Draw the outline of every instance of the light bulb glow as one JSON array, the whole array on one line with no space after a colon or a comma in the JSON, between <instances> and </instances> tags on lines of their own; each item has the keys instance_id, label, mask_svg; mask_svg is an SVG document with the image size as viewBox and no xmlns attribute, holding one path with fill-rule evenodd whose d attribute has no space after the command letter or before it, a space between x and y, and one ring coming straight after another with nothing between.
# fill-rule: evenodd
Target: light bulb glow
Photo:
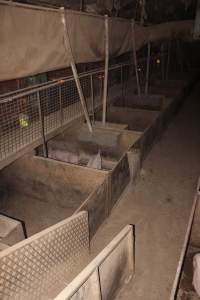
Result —
<instances>
[{"instance_id":1,"label":"light bulb glow","mask_svg":"<svg viewBox=\"0 0 200 300\"><path fill-rule=\"evenodd\" d=\"M160 58L157 58L156 60L156 64L160 65L161 61Z\"/></svg>"}]
</instances>

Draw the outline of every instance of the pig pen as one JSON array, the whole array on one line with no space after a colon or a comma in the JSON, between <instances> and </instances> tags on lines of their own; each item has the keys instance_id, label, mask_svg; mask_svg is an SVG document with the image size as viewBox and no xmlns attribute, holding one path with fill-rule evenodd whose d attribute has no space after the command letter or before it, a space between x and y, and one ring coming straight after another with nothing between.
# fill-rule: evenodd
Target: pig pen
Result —
<instances>
[{"instance_id":1,"label":"pig pen","mask_svg":"<svg viewBox=\"0 0 200 300\"><path fill-rule=\"evenodd\" d=\"M111 107L107 112L107 121L110 123L114 123L127 124L127 129L135 131L144 132L151 124L155 122L155 121L159 115L159 111L154 111L138 109L133 109L125 107ZM101 112L96 114L96 118L98 121L101 120Z\"/></svg>"},{"instance_id":2,"label":"pig pen","mask_svg":"<svg viewBox=\"0 0 200 300\"><path fill-rule=\"evenodd\" d=\"M155 94L162 94L168 97L172 97L176 100L181 100L181 99L189 94L192 88L197 81L199 77L199 71L197 68L196 70L192 70L187 72L172 72L169 74L168 79L163 79L155 78L155 76L152 76L149 86L149 92Z\"/></svg>"},{"instance_id":3,"label":"pig pen","mask_svg":"<svg viewBox=\"0 0 200 300\"><path fill-rule=\"evenodd\" d=\"M141 137L141 133L137 132L110 128L93 127L93 133L89 133L87 126L83 123L79 123L68 128L61 134L52 139L47 142L48 154L49 159L51 159L81 166L84 168L95 169L97 173L104 171L108 175L109 181L108 187L109 189L109 204L108 210L109 213L124 189L131 180L131 176L138 168L138 155L132 155L127 153ZM36 151L40 155L42 154L41 147Z\"/></svg>"},{"instance_id":4,"label":"pig pen","mask_svg":"<svg viewBox=\"0 0 200 300\"><path fill-rule=\"evenodd\" d=\"M143 95L139 96L132 93L130 88L125 96L117 99L110 104L107 111L107 122L113 122L126 123L128 129L133 130L138 130L143 132L142 136L137 146L141 152L141 160L143 160L146 156L150 150L154 142L160 138L163 132L167 127L177 110L179 106L179 101L175 99L161 95ZM97 120L101 119L102 112L98 112L96 115Z\"/></svg>"},{"instance_id":5,"label":"pig pen","mask_svg":"<svg viewBox=\"0 0 200 300\"><path fill-rule=\"evenodd\" d=\"M121 98L117 99L108 107L107 114L107 120L109 124L113 122L113 123L126 124L129 130L134 130L142 132L142 135L140 139L133 147L140 149L141 155L141 162L142 162L151 149L153 144L157 140L161 137L163 131L169 122L170 118L173 116L174 108L174 102L172 99L159 95L153 95L147 96L143 95L139 96L128 94L125 98ZM96 119L99 120L101 119L102 112L98 112L96 115Z\"/></svg>"},{"instance_id":6,"label":"pig pen","mask_svg":"<svg viewBox=\"0 0 200 300\"><path fill-rule=\"evenodd\" d=\"M54 160L44 159L40 157L36 157L32 154L27 154L10 165L1 171L1 193L0 212L10 216L11 217L20 219L24 221L27 229L28 237L64 219L81 210L87 210L89 214L89 223L91 236L94 234L98 227L108 214L108 182L107 173L105 172L64 163Z\"/></svg>"},{"instance_id":7,"label":"pig pen","mask_svg":"<svg viewBox=\"0 0 200 300\"><path fill-rule=\"evenodd\" d=\"M186 82L183 80L152 80L150 83L149 89L149 93L154 94L164 95L167 97L173 98L174 100L179 101L187 94L186 92L188 87Z\"/></svg>"},{"instance_id":8,"label":"pig pen","mask_svg":"<svg viewBox=\"0 0 200 300\"><path fill-rule=\"evenodd\" d=\"M111 105L111 107L123 107L140 110L160 111L163 110L168 106L171 101L172 100L168 98L163 95L143 95L139 96L132 93L131 89L127 90L127 94L120 98L116 99L115 100Z\"/></svg>"}]
</instances>

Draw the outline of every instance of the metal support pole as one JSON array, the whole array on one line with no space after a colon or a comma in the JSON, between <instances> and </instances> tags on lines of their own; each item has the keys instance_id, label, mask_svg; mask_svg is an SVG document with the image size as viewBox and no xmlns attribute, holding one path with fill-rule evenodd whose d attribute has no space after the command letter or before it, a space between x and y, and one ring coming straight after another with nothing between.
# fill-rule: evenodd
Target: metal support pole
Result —
<instances>
[{"instance_id":1,"label":"metal support pole","mask_svg":"<svg viewBox=\"0 0 200 300\"><path fill-rule=\"evenodd\" d=\"M169 76L169 72L170 62L171 48L171 41L169 41L168 44L168 50L167 59L166 74L166 80L168 80Z\"/></svg>"},{"instance_id":2,"label":"metal support pole","mask_svg":"<svg viewBox=\"0 0 200 300\"><path fill-rule=\"evenodd\" d=\"M105 15L105 64L104 79L103 96L103 109L102 122L104 126L106 122L106 116L107 104L108 86L108 76L109 58L109 23L108 25L109 20L107 15Z\"/></svg>"},{"instance_id":3,"label":"metal support pole","mask_svg":"<svg viewBox=\"0 0 200 300\"><path fill-rule=\"evenodd\" d=\"M165 80L165 50L164 43L162 43L161 46L161 79L164 80Z\"/></svg>"},{"instance_id":4,"label":"metal support pole","mask_svg":"<svg viewBox=\"0 0 200 300\"><path fill-rule=\"evenodd\" d=\"M73 56L73 55L70 43L69 36L67 28L65 16L65 12L64 8L61 8L62 23L64 27L64 42L67 53L67 54L70 58L70 63L72 70L72 71L76 85L80 99L84 114L88 127L90 132L94 132L93 131L88 113L85 99L82 89L77 70Z\"/></svg>"},{"instance_id":5,"label":"metal support pole","mask_svg":"<svg viewBox=\"0 0 200 300\"><path fill-rule=\"evenodd\" d=\"M140 79L139 81L138 67L137 58L136 48L135 33L135 22L133 19L131 23L132 33L132 38L133 50L133 54L135 69L136 78L137 84L138 96L141 96Z\"/></svg>"},{"instance_id":6,"label":"metal support pole","mask_svg":"<svg viewBox=\"0 0 200 300\"><path fill-rule=\"evenodd\" d=\"M122 95L121 93L122 100L124 98L124 94L123 81L123 68L121 65L120 70L120 77L121 91Z\"/></svg>"},{"instance_id":7,"label":"metal support pole","mask_svg":"<svg viewBox=\"0 0 200 300\"><path fill-rule=\"evenodd\" d=\"M177 51L178 55L177 53L178 59L178 60L180 68L180 72L183 72L184 70L183 59L182 50L180 49L182 49L180 44L181 42L178 38L177 43Z\"/></svg>"},{"instance_id":8,"label":"metal support pole","mask_svg":"<svg viewBox=\"0 0 200 300\"><path fill-rule=\"evenodd\" d=\"M151 50L151 44L152 43L148 42L148 47L147 62L146 76L145 89L145 95L148 95L149 89L149 82L150 66Z\"/></svg>"},{"instance_id":9,"label":"metal support pole","mask_svg":"<svg viewBox=\"0 0 200 300\"><path fill-rule=\"evenodd\" d=\"M80 0L80 11L84 11L84 0Z\"/></svg>"},{"instance_id":10,"label":"metal support pole","mask_svg":"<svg viewBox=\"0 0 200 300\"><path fill-rule=\"evenodd\" d=\"M91 100L92 114L92 121L94 125L95 122L95 114L94 99L94 91L93 80L93 76L91 73L90 78L91 93Z\"/></svg>"},{"instance_id":11,"label":"metal support pole","mask_svg":"<svg viewBox=\"0 0 200 300\"><path fill-rule=\"evenodd\" d=\"M44 123L44 117L42 111L41 103L40 94L38 90L37 94L37 98L39 113L39 117L41 129L41 134L43 142L43 153L44 157L46 157L47 159L48 155L48 154L45 136Z\"/></svg>"},{"instance_id":12,"label":"metal support pole","mask_svg":"<svg viewBox=\"0 0 200 300\"><path fill-rule=\"evenodd\" d=\"M62 128L63 125L63 113L62 98L62 87L60 84L59 89L59 98L60 112L60 122Z\"/></svg>"},{"instance_id":13,"label":"metal support pole","mask_svg":"<svg viewBox=\"0 0 200 300\"><path fill-rule=\"evenodd\" d=\"M141 26L144 25L144 21L146 13L146 1L144 0L142 0L141 6L142 4L141 8L140 23Z\"/></svg>"}]
</instances>

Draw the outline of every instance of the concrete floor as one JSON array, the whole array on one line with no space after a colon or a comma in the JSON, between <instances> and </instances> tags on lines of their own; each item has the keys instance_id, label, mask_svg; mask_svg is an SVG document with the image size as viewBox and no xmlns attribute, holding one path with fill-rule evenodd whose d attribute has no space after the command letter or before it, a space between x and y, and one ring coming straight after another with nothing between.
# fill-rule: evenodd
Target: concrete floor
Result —
<instances>
[{"instance_id":1,"label":"concrete floor","mask_svg":"<svg viewBox=\"0 0 200 300\"><path fill-rule=\"evenodd\" d=\"M93 254L100 250L127 224L135 224L136 228L136 269L135 278L124 289L119 296L119 299L133 300L164 300L169 298L177 267L189 217L198 177L200 174L200 159L199 161L200 147L200 84L198 84L191 94L186 100L184 105L179 113L164 134L161 140L154 147L144 163L140 176L136 185L129 185L125 191L110 217L102 226L92 241L92 250Z\"/></svg>"}]
</instances>

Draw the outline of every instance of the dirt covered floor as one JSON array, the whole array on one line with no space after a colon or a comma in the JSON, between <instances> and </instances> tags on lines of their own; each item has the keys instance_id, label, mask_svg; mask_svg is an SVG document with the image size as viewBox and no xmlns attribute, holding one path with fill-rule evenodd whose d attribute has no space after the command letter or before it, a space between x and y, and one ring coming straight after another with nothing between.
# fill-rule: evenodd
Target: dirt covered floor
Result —
<instances>
[{"instance_id":1,"label":"dirt covered floor","mask_svg":"<svg viewBox=\"0 0 200 300\"><path fill-rule=\"evenodd\" d=\"M92 242L92 250L94 254L101 249L127 224L135 224L136 228L136 272L135 277L125 288L119 296L119 299L133 300L168 300L174 279L188 221L196 187L197 179L200 174L200 84L198 84L186 101L184 105L159 142L153 148L144 164L136 185L130 184L122 196L109 219L105 222L96 235Z\"/></svg>"}]
</instances>

